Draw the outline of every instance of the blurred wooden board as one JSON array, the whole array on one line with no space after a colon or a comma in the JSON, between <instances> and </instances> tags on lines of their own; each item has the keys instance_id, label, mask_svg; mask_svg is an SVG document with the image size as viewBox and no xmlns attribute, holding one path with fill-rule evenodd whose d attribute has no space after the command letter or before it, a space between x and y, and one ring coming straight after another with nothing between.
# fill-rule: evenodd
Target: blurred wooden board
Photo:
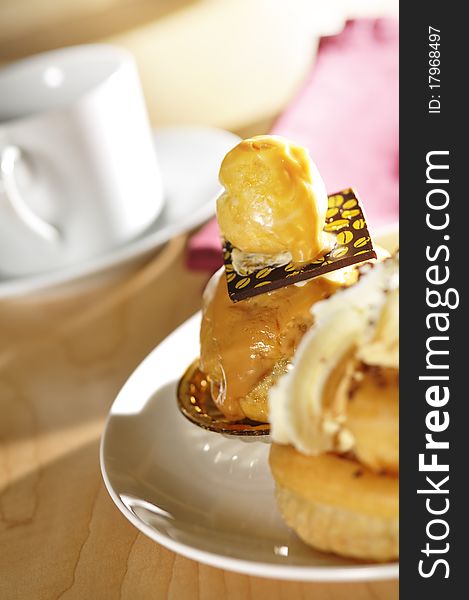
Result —
<instances>
[{"instance_id":1,"label":"blurred wooden board","mask_svg":"<svg viewBox=\"0 0 469 600\"><path fill-rule=\"evenodd\" d=\"M153 20L162 18L198 0L59 0L0 0L0 60L6 62L47 50L64 46L86 43L118 34L123 31L139 27Z\"/></svg>"}]
</instances>

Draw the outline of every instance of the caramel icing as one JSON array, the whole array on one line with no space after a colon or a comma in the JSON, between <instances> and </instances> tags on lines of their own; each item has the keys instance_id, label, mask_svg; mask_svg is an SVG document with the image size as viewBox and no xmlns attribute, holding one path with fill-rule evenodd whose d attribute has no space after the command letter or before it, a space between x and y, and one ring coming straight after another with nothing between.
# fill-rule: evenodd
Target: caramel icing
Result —
<instances>
[{"instance_id":1,"label":"caramel icing","mask_svg":"<svg viewBox=\"0 0 469 600\"><path fill-rule=\"evenodd\" d=\"M270 375L277 365L283 363L285 369L299 342L314 320L310 309L314 303L327 297L340 287L340 283L320 276L301 285L292 285L233 304L229 298L225 281L220 271L210 282L205 293L201 337L201 368L212 381L212 396L222 412L230 418L239 419L245 416L240 403L266 376ZM351 277L349 272L343 276Z\"/></svg>"},{"instance_id":2,"label":"caramel icing","mask_svg":"<svg viewBox=\"0 0 469 600\"><path fill-rule=\"evenodd\" d=\"M263 256L263 263L268 264L278 261L278 257L288 254L287 262L300 263L313 260L331 249L333 241L331 237L323 232L328 202L325 186L317 168L311 160L306 150L278 136L257 136L243 141L227 154L221 166L219 177L225 191L217 201L217 216L222 236L241 252L250 255L250 263L253 254Z\"/></svg>"}]
</instances>

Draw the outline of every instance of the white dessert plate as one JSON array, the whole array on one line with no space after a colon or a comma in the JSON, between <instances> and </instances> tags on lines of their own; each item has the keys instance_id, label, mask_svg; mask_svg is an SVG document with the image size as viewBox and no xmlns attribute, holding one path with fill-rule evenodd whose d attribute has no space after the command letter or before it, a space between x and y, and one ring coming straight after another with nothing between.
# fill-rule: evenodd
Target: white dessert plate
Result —
<instances>
[{"instance_id":1,"label":"white dessert plate","mask_svg":"<svg viewBox=\"0 0 469 600\"><path fill-rule=\"evenodd\" d=\"M100 256L63 268L26 277L2 279L0 273L0 299L46 294L50 295L71 293L79 287L88 286L101 280L103 276L110 278L119 274L123 268L131 268L136 261L144 261L153 252L176 235L194 229L215 214L215 200L221 189L217 176L222 159L241 138L230 132L216 128L192 127L168 128L154 130L154 140L162 175L165 199L165 206L156 221L139 237Z\"/></svg>"},{"instance_id":2,"label":"white dessert plate","mask_svg":"<svg viewBox=\"0 0 469 600\"><path fill-rule=\"evenodd\" d=\"M100 460L105 484L115 504L132 524L153 540L182 555L212 566L258 576L301 581L347 581L390 579L398 577L398 564L367 564L315 551L303 543L284 523L276 507L273 482L268 465L269 444L256 438L249 441L228 437L199 428L185 419L176 406L176 384L188 365L198 356L200 315L198 313L176 330L149 355L129 378L114 402L102 438ZM391 248L397 245L396 228L385 233L386 246Z\"/></svg>"}]
</instances>

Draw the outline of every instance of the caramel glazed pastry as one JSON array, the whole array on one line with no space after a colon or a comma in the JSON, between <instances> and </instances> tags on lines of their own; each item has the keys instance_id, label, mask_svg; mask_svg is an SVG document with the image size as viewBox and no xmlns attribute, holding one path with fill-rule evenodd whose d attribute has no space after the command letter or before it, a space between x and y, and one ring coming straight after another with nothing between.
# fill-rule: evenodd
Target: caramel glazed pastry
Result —
<instances>
[{"instance_id":1,"label":"caramel glazed pastry","mask_svg":"<svg viewBox=\"0 0 469 600\"><path fill-rule=\"evenodd\" d=\"M226 190L217 201L217 217L222 237L233 245L232 258L234 269L241 274L248 274L259 268L285 265L291 262L299 264L313 260L327 253L335 244L334 236L323 232L328 204L327 194L322 178L306 150L277 136L258 136L243 141L227 154L220 168L220 180ZM270 388L287 369L301 339L315 319L310 309L315 303L329 297L342 287L352 284L357 278L357 269L354 265L301 283L294 284L235 303L229 299L223 268L213 276L204 293L202 322L200 338L201 346L200 367L210 381L213 400L224 415L231 420L249 419L260 422L268 422L268 407L267 394Z\"/></svg>"},{"instance_id":2,"label":"caramel glazed pastry","mask_svg":"<svg viewBox=\"0 0 469 600\"><path fill-rule=\"evenodd\" d=\"M313 306L314 325L302 339L287 374L283 375L268 393L272 440L270 465L276 484L278 505L285 520L305 542L318 549L356 558L380 561L396 559L399 553L398 518L398 486L399 466L398 443L398 404L399 346L398 315L399 291L398 254L382 262L362 267L358 283Z\"/></svg>"}]
</instances>

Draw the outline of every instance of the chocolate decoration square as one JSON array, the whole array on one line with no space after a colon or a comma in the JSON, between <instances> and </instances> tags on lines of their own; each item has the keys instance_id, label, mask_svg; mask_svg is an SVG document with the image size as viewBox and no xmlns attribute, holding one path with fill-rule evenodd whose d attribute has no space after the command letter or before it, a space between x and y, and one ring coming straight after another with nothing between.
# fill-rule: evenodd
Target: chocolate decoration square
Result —
<instances>
[{"instance_id":1,"label":"chocolate decoration square","mask_svg":"<svg viewBox=\"0 0 469 600\"><path fill-rule=\"evenodd\" d=\"M264 293L301 281L311 279L338 269L372 259L376 256L360 202L354 190L349 188L328 197L328 206L324 231L336 235L336 244L331 251L313 262L300 265L289 264L278 267L265 267L254 271L248 275L240 275L234 270L231 253L233 248L229 241L225 242L223 249L225 272L230 299L235 302Z\"/></svg>"}]
</instances>

